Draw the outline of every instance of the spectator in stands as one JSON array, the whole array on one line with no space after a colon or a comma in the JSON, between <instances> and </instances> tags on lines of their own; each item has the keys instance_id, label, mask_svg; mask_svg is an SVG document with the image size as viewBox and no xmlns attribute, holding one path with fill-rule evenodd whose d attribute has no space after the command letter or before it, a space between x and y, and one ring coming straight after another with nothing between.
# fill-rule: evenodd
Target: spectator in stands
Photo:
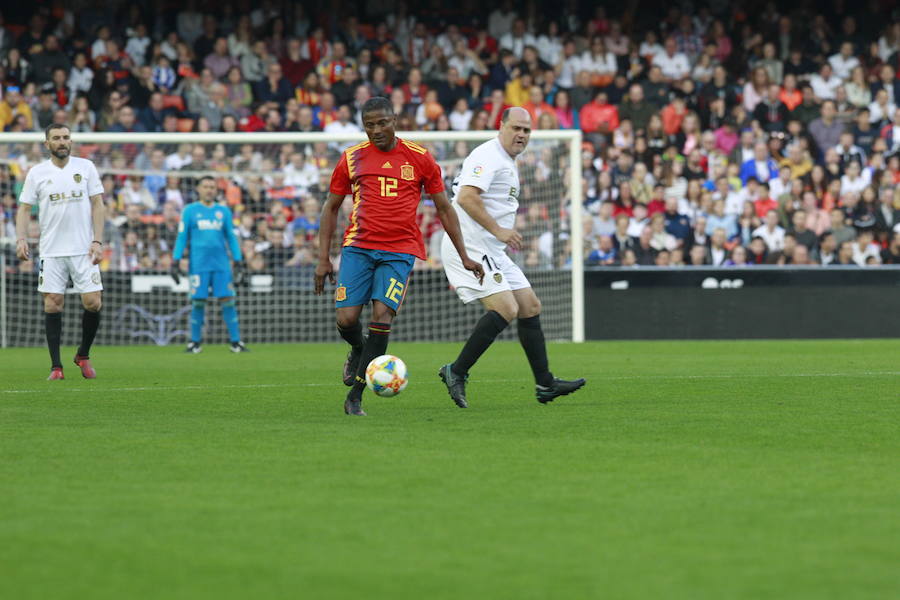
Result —
<instances>
[{"instance_id":1,"label":"spectator in stands","mask_svg":"<svg viewBox=\"0 0 900 600\"><path fill-rule=\"evenodd\" d=\"M630 85L627 97L621 104L619 110L619 115L621 119L630 119L636 132L640 135L647 126L652 115L656 112L656 108L644 99L644 90L638 83Z\"/></svg>"},{"instance_id":2,"label":"spectator in stands","mask_svg":"<svg viewBox=\"0 0 900 600\"><path fill-rule=\"evenodd\" d=\"M819 244L818 259L820 265L827 266L833 264L837 259L837 245L835 237L830 231L825 231L819 238Z\"/></svg>"},{"instance_id":3,"label":"spectator in stands","mask_svg":"<svg viewBox=\"0 0 900 600\"><path fill-rule=\"evenodd\" d=\"M836 120L836 109L833 101L828 100L822 103L820 118L813 120L809 125L809 132L813 139L819 151L820 156L824 156L826 150L837 146L840 140L840 135L844 129L844 125Z\"/></svg>"},{"instance_id":4,"label":"spectator in stands","mask_svg":"<svg viewBox=\"0 0 900 600\"><path fill-rule=\"evenodd\" d=\"M859 59L853 55L854 50L852 42L845 41L840 44L840 49L838 53L829 57L828 62L833 72L834 76L842 81L846 81L850 79L852 71L860 65Z\"/></svg>"},{"instance_id":5,"label":"spectator in stands","mask_svg":"<svg viewBox=\"0 0 900 600\"><path fill-rule=\"evenodd\" d=\"M120 206L126 206L134 205L139 206L142 212L151 211L157 207L157 200L143 184L143 178L137 175L128 178L128 183L120 190L118 201Z\"/></svg>"},{"instance_id":6,"label":"spectator in stands","mask_svg":"<svg viewBox=\"0 0 900 600\"><path fill-rule=\"evenodd\" d=\"M875 230L884 233L892 232L900 223L900 205L895 201L896 191L891 187L883 187L879 192L879 204L875 216Z\"/></svg>"},{"instance_id":7,"label":"spectator in stands","mask_svg":"<svg viewBox=\"0 0 900 600\"><path fill-rule=\"evenodd\" d=\"M143 23L137 23L134 28L130 30L130 34L127 39L124 51L129 57L133 65L140 67L145 65L149 49L152 43L152 41L148 34L147 26Z\"/></svg>"},{"instance_id":8,"label":"spectator in stands","mask_svg":"<svg viewBox=\"0 0 900 600\"><path fill-rule=\"evenodd\" d=\"M323 92L320 97L320 101L318 106L313 107L313 123L318 129L322 130L330 123L338 119L338 114L335 108L334 96L329 92Z\"/></svg>"},{"instance_id":9,"label":"spectator in stands","mask_svg":"<svg viewBox=\"0 0 900 600\"><path fill-rule=\"evenodd\" d=\"M521 18L516 18L513 22L511 30L499 37L499 47L510 51L516 56L522 56L526 46L535 46L537 42L536 38L532 34L527 31L525 20Z\"/></svg>"},{"instance_id":10,"label":"spectator in stands","mask_svg":"<svg viewBox=\"0 0 900 600\"><path fill-rule=\"evenodd\" d=\"M725 205L723 200L720 199L713 202L712 209L712 213L707 217L706 235L710 235L717 229L721 229L728 240L737 235L737 223L735 215L725 213Z\"/></svg>"},{"instance_id":11,"label":"spectator in stands","mask_svg":"<svg viewBox=\"0 0 900 600\"><path fill-rule=\"evenodd\" d=\"M810 78L810 85L817 100L821 102L827 100L834 100L836 96L836 90L842 83L841 79L833 74L832 65L826 62L822 64L817 73Z\"/></svg>"},{"instance_id":12,"label":"spectator in stands","mask_svg":"<svg viewBox=\"0 0 900 600\"><path fill-rule=\"evenodd\" d=\"M294 98L294 91L289 82L283 75L281 65L276 62L270 62L266 69L266 77L258 81L255 86L255 99L260 102L275 102L279 104L284 104L290 98Z\"/></svg>"},{"instance_id":13,"label":"spectator in stands","mask_svg":"<svg viewBox=\"0 0 900 600\"><path fill-rule=\"evenodd\" d=\"M323 131L330 134L341 133L356 133L361 131L359 127L351 120L352 116L348 105L341 105L337 111L337 119L332 121L325 126ZM345 142L333 142L331 146L336 152L341 152L349 146L354 145L353 141Z\"/></svg>"},{"instance_id":14,"label":"spectator in stands","mask_svg":"<svg viewBox=\"0 0 900 600\"><path fill-rule=\"evenodd\" d=\"M840 243L838 249L838 253L836 259L828 264L835 266L858 266L854 260L854 246L852 242L848 241L845 241Z\"/></svg>"},{"instance_id":15,"label":"spectator in stands","mask_svg":"<svg viewBox=\"0 0 900 600\"><path fill-rule=\"evenodd\" d=\"M516 56L509 49L502 49L500 53L500 59L491 67L487 83L493 89L501 88L506 89L506 85L513 77L513 71L516 65ZM476 67L471 51L465 46L465 42L460 41L449 61L449 65L457 69L463 78L468 77L468 73L476 72L482 74Z\"/></svg>"},{"instance_id":16,"label":"spectator in stands","mask_svg":"<svg viewBox=\"0 0 900 600\"><path fill-rule=\"evenodd\" d=\"M671 83L687 76L690 72L690 63L687 56L682 52L678 51L678 45L675 37L670 37L665 40L663 52L654 55L652 59L652 64L660 69L663 79L667 83Z\"/></svg>"},{"instance_id":17,"label":"spectator in stands","mask_svg":"<svg viewBox=\"0 0 900 600\"><path fill-rule=\"evenodd\" d=\"M116 122L111 125L109 129L110 133L125 132L140 132L145 131L144 126L136 120L135 111L129 106L123 106L118 110Z\"/></svg>"},{"instance_id":18,"label":"spectator in stands","mask_svg":"<svg viewBox=\"0 0 900 600\"><path fill-rule=\"evenodd\" d=\"M448 116L452 130L463 131L469 129L469 125L474 113L469 107L468 103L465 98L459 98L454 105L453 109Z\"/></svg>"},{"instance_id":19,"label":"spectator in stands","mask_svg":"<svg viewBox=\"0 0 900 600\"><path fill-rule=\"evenodd\" d=\"M609 235L602 235L598 237L597 247L592 250L586 258L586 264L593 265L610 266L616 264L617 258L617 253L615 248Z\"/></svg>"},{"instance_id":20,"label":"spectator in stands","mask_svg":"<svg viewBox=\"0 0 900 600\"><path fill-rule=\"evenodd\" d=\"M883 264L900 265L900 231L894 231L891 237L891 241L888 247L881 252L881 263Z\"/></svg>"},{"instance_id":21,"label":"spectator in stands","mask_svg":"<svg viewBox=\"0 0 900 600\"><path fill-rule=\"evenodd\" d=\"M880 265L881 259L881 255L880 248L873 242L873 233L869 230L861 230L852 245L852 261L861 267L867 266L869 260L873 260Z\"/></svg>"},{"instance_id":22,"label":"spectator in stands","mask_svg":"<svg viewBox=\"0 0 900 600\"><path fill-rule=\"evenodd\" d=\"M166 112L163 106L163 98L162 94L158 92L154 92L150 97L148 104L145 108L140 111L139 120L145 131L154 132L158 132L163 131L163 122Z\"/></svg>"},{"instance_id":23,"label":"spectator in stands","mask_svg":"<svg viewBox=\"0 0 900 600\"><path fill-rule=\"evenodd\" d=\"M316 67L317 72L321 78L322 85L328 88L339 80L344 68L356 66L355 59L346 56L346 47L343 42L337 41L331 47L331 54L321 59Z\"/></svg>"},{"instance_id":24,"label":"spectator in stands","mask_svg":"<svg viewBox=\"0 0 900 600\"><path fill-rule=\"evenodd\" d=\"M754 146L753 154L753 158L744 162L741 166L740 177L744 185L751 177L761 182L767 182L771 179L776 177L778 173L778 166L769 154L768 148L766 144L758 141Z\"/></svg>"},{"instance_id":25,"label":"spectator in stands","mask_svg":"<svg viewBox=\"0 0 900 600\"><path fill-rule=\"evenodd\" d=\"M491 129L509 104L523 105L531 112L534 128L583 128L592 140L585 159L586 200L606 198L632 218L637 237L647 215L663 214L665 230L688 248L709 242L707 215L717 221L713 200L725 201L724 215L736 218L738 234L725 241L733 262L740 263L740 246L749 249L750 262L799 263L808 258L795 248L799 230L787 233L784 251L766 252L766 242L753 239L751 205L763 216L773 207L785 226L805 213L806 229L836 261L841 241L856 241L857 230L873 229L883 251L897 222L891 191L900 180L900 125L895 124L900 81L895 77L899 36L869 39L847 24L833 34L825 17L813 19L808 37L774 7L759 14L748 14L737 29L701 10L693 21L675 10L659 23L666 47L638 19L624 28L601 11L580 26L568 6L559 7L559 22L548 21L535 39L533 16L508 4L502 12L510 20L494 38L485 20L439 26L427 13L401 10L380 22L362 23L363 15L346 17L337 29L309 27L321 15L300 14L289 32L283 23L294 15L268 2L243 15L223 7L215 17L200 14L191 2L174 18L185 36L159 22L149 36L140 16L130 17L122 40L102 20L81 17L96 37L81 40L64 26L51 31L38 13L11 46L1 44L4 89L0 111L5 129L27 132L50 120L65 119L76 132L122 128L130 109L149 130L310 131L341 121L342 104L353 114L373 94L391 95L403 127L426 129ZM178 182L166 187L167 162L182 163L174 143L141 148L125 143L99 162L119 172L141 171L142 185L154 199L178 191ZM285 167L284 189L295 149L251 150L248 160L238 144L209 148L206 168L271 171ZM247 203L267 214L271 200L244 175L223 179L230 201ZM636 241L638 253L618 251L623 265L632 258L645 264L680 263L679 256L645 252ZM328 172L335 158L325 145L305 147L310 170ZM143 231L138 236L137 266L163 261L167 252L155 257ZM558 258L532 248L525 256L527 265L558 264ZM268 66L275 63L288 81L288 92L269 82ZM564 177L565 159L558 157L537 172ZM579 109L597 118L596 98L601 91L606 94L602 117L582 124ZM548 223L530 220L533 238L554 237ZM318 195L328 182L307 173L307 193ZM434 148L438 160L461 153L453 143ZM135 183L120 173L113 181L116 195ZM49 65L59 55L73 63L67 72ZM825 248L825 228L833 230L834 250ZM875 6L872 19L889 20L888 13ZM35 81L48 81L53 95L44 94ZM261 80L255 100L248 78ZM292 256L304 256L301 235ZM375 29L371 40L363 41L366 25ZM224 103L217 100L224 70ZM322 68L326 86L321 86L315 68ZM535 177L523 163L522 178ZM563 40L559 30L578 32ZM355 55L360 69L347 68ZM767 157L757 161L761 143Z\"/></svg>"},{"instance_id":26,"label":"spectator in stands","mask_svg":"<svg viewBox=\"0 0 900 600\"><path fill-rule=\"evenodd\" d=\"M82 95L75 98L73 102L67 118L65 122L70 128L70 132L87 132L95 130L96 122L96 117L94 113L90 108L86 97Z\"/></svg>"},{"instance_id":27,"label":"spectator in stands","mask_svg":"<svg viewBox=\"0 0 900 600\"><path fill-rule=\"evenodd\" d=\"M30 80L32 75L32 67L30 61L23 57L20 49L14 47L8 50L6 56L0 64L3 68L8 83L20 87Z\"/></svg>"},{"instance_id":28,"label":"spectator in stands","mask_svg":"<svg viewBox=\"0 0 900 600\"><path fill-rule=\"evenodd\" d=\"M595 97L593 101L585 105L579 112L579 120L581 128L586 134L596 133L605 134L610 134L618 128L619 124L618 108L608 102L608 94L604 91L600 91Z\"/></svg>"},{"instance_id":29,"label":"spectator in stands","mask_svg":"<svg viewBox=\"0 0 900 600\"><path fill-rule=\"evenodd\" d=\"M753 111L753 116L760 124L764 131L768 133L785 131L789 114L788 109L780 99L781 90L778 85L772 84L768 88Z\"/></svg>"},{"instance_id":30,"label":"spectator in stands","mask_svg":"<svg viewBox=\"0 0 900 600\"><path fill-rule=\"evenodd\" d=\"M40 130L44 129L53 122L54 113L58 108L54 100L55 96L52 85L48 84L41 88L37 105L33 113L35 129Z\"/></svg>"},{"instance_id":31,"label":"spectator in stands","mask_svg":"<svg viewBox=\"0 0 900 600\"><path fill-rule=\"evenodd\" d=\"M807 216L806 211L801 208L796 210L793 214L792 219L793 226L791 232L798 245L806 246L808 250L812 251L816 249L818 241L817 235L807 227Z\"/></svg>"},{"instance_id":32,"label":"spectator in stands","mask_svg":"<svg viewBox=\"0 0 900 600\"><path fill-rule=\"evenodd\" d=\"M596 35L591 41L590 48L583 53L580 60L580 68L589 72L591 85L596 88L605 87L611 84L618 68L616 59L614 54L606 49L602 36Z\"/></svg>"},{"instance_id":33,"label":"spectator in stands","mask_svg":"<svg viewBox=\"0 0 900 600\"><path fill-rule=\"evenodd\" d=\"M305 75L314 68L314 64L309 59L304 57L302 51L302 41L296 37L292 37L287 40L285 54L280 58L280 63L284 75L295 89L298 85L299 86Z\"/></svg>"},{"instance_id":34,"label":"spectator in stands","mask_svg":"<svg viewBox=\"0 0 900 600\"><path fill-rule=\"evenodd\" d=\"M25 119L25 125L28 130L33 129L33 117L31 108L24 99L18 86L10 86L6 88L4 97L0 102L0 124L5 130L11 125L16 116L22 115Z\"/></svg>"},{"instance_id":35,"label":"spectator in stands","mask_svg":"<svg viewBox=\"0 0 900 600\"><path fill-rule=\"evenodd\" d=\"M244 80L239 67L232 67L227 71L225 85L227 104L229 108L228 112L240 118L250 115L250 107L253 101L253 94L250 84Z\"/></svg>"},{"instance_id":36,"label":"spectator in stands","mask_svg":"<svg viewBox=\"0 0 900 600\"><path fill-rule=\"evenodd\" d=\"M204 67L210 70L215 79L223 79L231 68L239 66L239 61L228 53L228 44L226 38L221 36L216 38L213 44L211 53L207 54L203 60Z\"/></svg>"},{"instance_id":37,"label":"spectator in stands","mask_svg":"<svg viewBox=\"0 0 900 600\"><path fill-rule=\"evenodd\" d=\"M245 80L252 85L264 79L268 72L270 65L277 64L276 58L269 54L267 47L263 40L258 40L252 43L251 52L247 53L241 55L240 62L241 70Z\"/></svg>"},{"instance_id":38,"label":"spectator in stands","mask_svg":"<svg viewBox=\"0 0 900 600\"><path fill-rule=\"evenodd\" d=\"M358 86L358 76L355 68L351 67L346 67L342 72L341 79L331 86L331 91L335 98L336 103L340 105L352 103Z\"/></svg>"},{"instance_id":39,"label":"spectator in stands","mask_svg":"<svg viewBox=\"0 0 900 600\"><path fill-rule=\"evenodd\" d=\"M157 57L152 70L152 82L164 93L170 93L175 87L177 79L174 69L172 68L170 59L163 54Z\"/></svg>"},{"instance_id":40,"label":"spectator in stands","mask_svg":"<svg viewBox=\"0 0 900 600\"><path fill-rule=\"evenodd\" d=\"M689 255L690 261L688 266L704 267L708 265L708 252L706 247L702 245L695 245L690 248Z\"/></svg>"},{"instance_id":41,"label":"spectator in stands","mask_svg":"<svg viewBox=\"0 0 900 600\"><path fill-rule=\"evenodd\" d=\"M751 233L752 237L762 239L769 253L774 253L782 250L784 246L784 241L785 231L779 224L779 217L778 212L774 209L769 209L765 215L765 222Z\"/></svg>"},{"instance_id":42,"label":"spectator in stands","mask_svg":"<svg viewBox=\"0 0 900 600\"><path fill-rule=\"evenodd\" d=\"M33 72L32 77L36 84L42 85L51 81L53 69L60 68L67 72L70 67L70 61L60 47L58 38L54 35L48 35L44 40L42 45L39 44L33 47L30 57Z\"/></svg>"}]
</instances>

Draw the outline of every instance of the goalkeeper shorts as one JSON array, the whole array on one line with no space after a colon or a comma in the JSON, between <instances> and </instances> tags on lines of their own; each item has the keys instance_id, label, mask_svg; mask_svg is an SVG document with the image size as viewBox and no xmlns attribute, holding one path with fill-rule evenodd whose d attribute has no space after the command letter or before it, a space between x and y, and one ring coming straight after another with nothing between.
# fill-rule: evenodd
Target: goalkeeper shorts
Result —
<instances>
[{"instance_id":1,"label":"goalkeeper shorts","mask_svg":"<svg viewBox=\"0 0 900 600\"><path fill-rule=\"evenodd\" d=\"M195 273L189 275L191 299L205 299L211 296L217 298L231 297L235 296L235 292L233 283L231 270L219 270L215 271L207 271Z\"/></svg>"}]
</instances>

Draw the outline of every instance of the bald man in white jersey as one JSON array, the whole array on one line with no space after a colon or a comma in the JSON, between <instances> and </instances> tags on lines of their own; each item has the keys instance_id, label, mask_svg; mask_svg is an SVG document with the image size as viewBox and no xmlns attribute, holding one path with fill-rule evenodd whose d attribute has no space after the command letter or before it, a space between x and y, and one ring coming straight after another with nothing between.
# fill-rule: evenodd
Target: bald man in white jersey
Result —
<instances>
[{"instance_id":1,"label":"bald man in white jersey","mask_svg":"<svg viewBox=\"0 0 900 600\"><path fill-rule=\"evenodd\" d=\"M539 319L541 304L524 273L505 253L506 246L519 250L523 238L514 228L520 190L516 157L526 149L531 133L531 121L528 111L519 107L512 107L503 112L499 136L475 148L465 160L453 187L453 206L457 211L469 258L482 261L486 273L483 281L474 280L463 267L458 253L445 236L441 248L441 257L448 280L464 304L479 300L486 310L472 332L455 362L442 367L439 373L455 403L461 408L467 408L465 388L469 370L511 321L517 319L518 336L529 362L535 379L537 401L546 403L577 390L585 384L585 379L565 380L554 378L549 368L545 342Z\"/></svg>"},{"instance_id":2,"label":"bald man in white jersey","mask_svg":"<svg viewBox=\"0 0 900 600\"><path fill-rule=\"evenodd\" d=\"M63 306L68 279L72 279L76 291L80 293L84 310L82 318L82 340L74 359L84 378L92 379L97 376L88 356L99 325L102 287L99 265L102 257L102 237L105 218L102 197L103 188L96 168L90 160L70 156L72 144L69 127L55 123L45 129L45 147L50 151L50 159L34 166L29 170L21 193L16 217L17 255L20 260L28 260L31 256L26 234L33 205L38 205L40 229L39 255L40 267L38 291L43 294L47 341L51 360L50 380L64 380L60 351Z\"/></svg>"}]
</instances>

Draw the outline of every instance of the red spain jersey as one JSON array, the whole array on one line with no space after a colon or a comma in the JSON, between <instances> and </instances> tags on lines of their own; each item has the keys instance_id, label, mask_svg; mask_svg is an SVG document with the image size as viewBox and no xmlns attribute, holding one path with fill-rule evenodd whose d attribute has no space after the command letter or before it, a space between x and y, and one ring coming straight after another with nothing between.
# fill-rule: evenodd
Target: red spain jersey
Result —
<instances>
[{"instance_id":1,"label":"red spain jersey","mask_svg":"<svg viewBox=\"0 0 900 600\"><path fill-rule=\"evenodd\" d=\"M349 222L342 245L410 254L422 259L426 259L425 248L416 216L423 189L430 195L444 191L441 169L426 149L414 143L396 137L397 143L391 151L383 152L367 141L345 150L333 172L330 187L332 193L342 195L353 194L353 206Z\"/></svg>"}]
</instances>

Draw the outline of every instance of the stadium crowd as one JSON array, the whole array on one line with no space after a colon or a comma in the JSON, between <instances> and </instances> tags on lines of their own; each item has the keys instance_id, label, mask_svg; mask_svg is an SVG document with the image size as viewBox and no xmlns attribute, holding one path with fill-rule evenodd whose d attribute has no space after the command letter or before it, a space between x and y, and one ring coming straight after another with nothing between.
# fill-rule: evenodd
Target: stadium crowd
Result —
<instances>
[{"instance_id":1,"label":"stadium crowd","mask_svg":"<svg viewBox=\"0 0 900 600\"><path fill-rule=\"evenodd\" d=\"M39 131L52 122L68 123L75 139L82 132L266 132L361 131L358 107L374 94L389 97L398 115L398 130L484 130L496 128L505 107L525 106L536 129L582 129L583 202L586 209L584 255L588 265L866 265L900 263L900 14L894 3L875 0L855 9L844 3L759 3L759 10L717 0L685 13L674 2L661 11L610 10L598 5L541 2L435 3L414 10L404 2L373 1L357 12L352 4L285 2L105 2L87 1L24 6L0 16L0 124L5 132ZM318 216L341 144L322 143L257 146L246 144L80 144L75 151L98 162L108 209L106 270L168 270L181 209L194 199L193 185L200 173L216 173L224 201L232 205L249 268L257 271L314 264ZM566 266L566 153L534 143L522 160L523 201L519 224L528 242L516 259L531 267ZM16 199L28 167L44 157L39 144L0 144L0 236L13 237ZM471 144L430 144L450 179ZM440 226L428 201L421 204L421 227L431 245Z\"/></svg>"}]
</instances>

